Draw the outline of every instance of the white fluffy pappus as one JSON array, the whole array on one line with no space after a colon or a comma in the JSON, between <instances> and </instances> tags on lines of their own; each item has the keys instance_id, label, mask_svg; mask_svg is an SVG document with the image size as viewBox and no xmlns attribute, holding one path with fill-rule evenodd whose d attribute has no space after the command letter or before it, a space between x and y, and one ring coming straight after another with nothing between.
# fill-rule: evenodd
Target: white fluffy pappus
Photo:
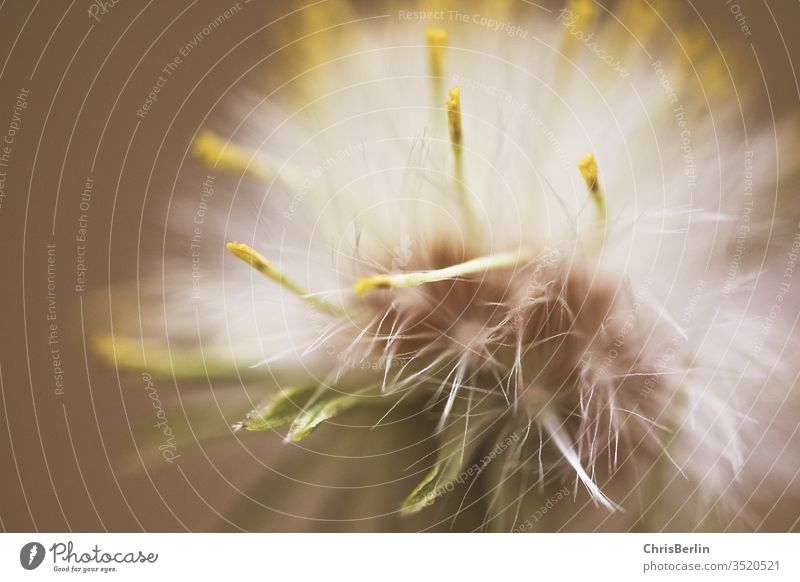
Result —
<instances>
[{"instance_id":1,"label":"white fluffy pappus","mask_svg":"<svg viewBox=\"0 0 800 582\"><path fill-rule=\"evenodd\" d=\"M266 96L244 93L194 139L194 152L206 165L216 197L203 222L203 278L193 295L187 288L191 263L179 258L168 276L165 309L153 317L172 346L163 370L171 375L249 377L245 394L253 410L234 427L259 432L289 426L284 439L296 444L317 429L317 437L362 410L373 411L372 426L349 426L369 440L372 427L388 423L436 444L411 467L420 485L392 502L399 517L388 527L515 531L796 529L797 460L795 302L788 293L798 248L798 223L777 186L797 169L781 152L793 145L767 120L748 117L758 95L739 82L725 53L696 31L679 30L667 6L603 8L591 2L571 2L564 8L513 3L456 9L421 6L409 11L388 3L367 14L341 4L313 6L280 24L294 41L282 48L295 73ZM336 472L336 459L310 455L309 461ZM204 367L198 372L192 342L200 342ZM174 216L192 213L197 199L187 199ZM115 337L116 361L124 365L127 352ZM226 239L231 255L213 271ZM791 518L776 515L781 502L795 511ZM320 486L319 496L332 500L334 492ZM310 454L295 444L286 455ZM295 505L292 515L312 518Z\"/></svg>"}]
</instances>

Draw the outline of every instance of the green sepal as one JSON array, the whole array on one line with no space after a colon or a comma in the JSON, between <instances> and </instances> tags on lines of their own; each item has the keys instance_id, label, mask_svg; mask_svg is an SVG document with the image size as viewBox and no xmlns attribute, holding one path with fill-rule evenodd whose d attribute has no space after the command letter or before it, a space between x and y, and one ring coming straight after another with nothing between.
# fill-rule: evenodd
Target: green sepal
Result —
<instances>
[{"instance_id":1,"label":"green sepal","mask_svg":"<svg viewBox=\"0 0 800 582\"><path fill-rule=\"evenodd\" d=\"M318 428L321 423L348 410L373 403L383 398L368 397L341 393L333 390L327 390L316 398L294 419L290 427L287 438L293 442L297 442L307 437Z\"/></svg>"},{"instance_id":2,"label":"green sepal","mask_svg":"<svg viewBox=\"0 0 800 582\"><path fill-rule=\"evenodd\" d=\"M304 408L318 390L318 386L310 384L296 386L284 389L268 398L248 414L238 427L250 431L265 431L281 427L290 424L302 413Z\"/></svg>"},{"instance_id":3,"label":"green sepal","mask_svg":"<svg viewBox=\"0 0 800 582\"><path fill-rule=\"evenodd\" d=\"M448 484L455 480L458 475L459 464L451 462L443 461L438 458L435 466L412 491L403 503L401 510L404 515L412 515L420 511L431 504L441 495L445 492ZM455 467L455 472L450 468Z\"/></svg>"},{"instance_id":4,"label":"green sepal","mask_svg":"<svg viewBox=\"0 0 800 582\"><path fill-rule=\"evenodd\" d=\"M433 504L439 497L452 488L453 483L462 475L465 464L470 462L474 452L483 439L487 421L494 417L484 414L476 414L472 406L471 397L458 399L451 414L452 420L439 435L439 447L436 460L432 468L412 491L402 504L401 511L403 515L412 515Z\"/></svg>"}]
</instances>

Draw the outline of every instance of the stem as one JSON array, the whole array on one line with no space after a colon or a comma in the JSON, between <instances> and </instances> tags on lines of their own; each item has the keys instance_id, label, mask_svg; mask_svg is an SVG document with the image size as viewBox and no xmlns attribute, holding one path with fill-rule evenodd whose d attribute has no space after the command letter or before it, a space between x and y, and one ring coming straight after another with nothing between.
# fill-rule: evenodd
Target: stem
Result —
<instances>
[{"instance_id":1,"label":"stem","mask_svg":"<svg viewBox=\"0 0 800 582\"><path fill-rule=\"evenodd\" d=\"M428 49L429 63L429 68L432 81L434 102L438 104L444 99L444 62L448 40L448 34L446 30L441 28L429 27L426 31L426 41Z\"/></svg>"},{"instance_id":2,"label":"stem","mask_svg":"<svg viewBox=\"0 0 800 582\"><path fill-rule=\"evenodd\" d=\"M512 267L523 261L528 260L530 253L524 250L519 250L480 257L458 264L436 270L395 274L377 275L364 278L357 281L354 288L357 295L363 295L374 289L405 288L418 286L428 283L447 280L495 269Z\"/></svg>"},{"instance_id":3,"label":"stem","mask_svg":"<svg viewBox=\"0 0 800 582\"><path fill-rule=\"evenodd\" d=\"M314 296L287 277L274 265L247 244L235 242L229 242L226 246L228 250L238 258L245 262L258 271L321 311L334 315L344 315L344 310L318 297Z\"/></svg>"},{"instance_id":4,"label":"stem","mask_svg":"<svg viewBox=\"0 0 800 582\"><path fill-rule=\"evenodd\" d=\"M449 98L446 102L448 119L448 125L454 160L454 178L457 191L468 234L474 235L477 231L477 222L472 207L464 176L463 151L463 131L460 96L460 90L457 86L449 90Z\"/></svg>"}]
</instances>

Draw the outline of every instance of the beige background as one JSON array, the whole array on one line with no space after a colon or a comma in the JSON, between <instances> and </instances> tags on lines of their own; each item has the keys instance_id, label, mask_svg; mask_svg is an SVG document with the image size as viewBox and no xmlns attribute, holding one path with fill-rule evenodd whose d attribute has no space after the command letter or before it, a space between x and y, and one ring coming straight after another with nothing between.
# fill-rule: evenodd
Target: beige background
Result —
<instances>
[{"instance_id":1,"label":"beige background","mask_svg":"<svg viewBox=\"0 0 800 582\"><path fill-rule=\"evenodd\" d=\"M144 121L135 115L160 69L195 33L232 4L227 0L195 2L140 2L121 0L95 23L87 14L91 2L5 0L0 6L0 135L6 131L20 88L29 89L28 105L13 146L0 219L0 369L3 375L0 408L0 527L6 531L236 529L218 518L232 497L230 487L208 463L197 463L181 472L172 467L149 474L127 468L132 445L129 421L148 407L139 376L121 376L91 355L81 330L108 328L107 286L137 280L137 253L141 253L141 272L160 267L166 199L192 135L216 99L249 68L248 83L275 84L275 61L261 62L278 35L264 25L289 8L288 3L252 1L200 45L172 76ZM764 96L778 112L798 110L798 93L791 59L800 59L800 4L794 1L770 2L775 19L760 1L740 1L754 34L750 40L742 37L723 0L695 3L713 32L742 43L751 40L764 66L767 84ZM58 331L65 382L64 394L56 395L48 343L47 298L47 245L56 244L56 298ZM74 291L80 193L89 174L95 179L88 224L86 293ZM329 523L308 524L273 514L273 526L288 529L337 529ZM393 517L359 524L355 528L393 527ZM261 499L276 500L282 494L280 480ZM395 485L399 495L413 487L413 479ZM236 523L251 528L247 509ZM268 458L271 445L253 445ZM216 463L235 465L240 460L219 458ZM175 387L162 385L165 401ZM213 66L230 49L223 66ZM344 475L359 471L355 463ZM408 451L409 460L420 453Z\"/></svg>"}]
</instances>

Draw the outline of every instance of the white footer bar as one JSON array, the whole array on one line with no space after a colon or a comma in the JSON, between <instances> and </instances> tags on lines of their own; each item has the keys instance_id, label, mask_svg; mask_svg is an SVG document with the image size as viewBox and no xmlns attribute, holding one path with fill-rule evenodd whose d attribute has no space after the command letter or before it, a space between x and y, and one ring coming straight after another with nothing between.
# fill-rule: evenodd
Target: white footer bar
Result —
<instances>
[{"instance_id":1,"label":"white footer bar","mask_svg":"<svg viewBox=\"0 0 800 582\"><path fill-rule=\"evenodd\" d=\"M215 579L290 580L410 581L439 580L492 580L499 576L514 576L506 580L614 580L800 580L800 536L791 534L337 534L15 534L0 534L0 580L161 580L197 575L199 580Z\"/></svg>"}]
</instances>

